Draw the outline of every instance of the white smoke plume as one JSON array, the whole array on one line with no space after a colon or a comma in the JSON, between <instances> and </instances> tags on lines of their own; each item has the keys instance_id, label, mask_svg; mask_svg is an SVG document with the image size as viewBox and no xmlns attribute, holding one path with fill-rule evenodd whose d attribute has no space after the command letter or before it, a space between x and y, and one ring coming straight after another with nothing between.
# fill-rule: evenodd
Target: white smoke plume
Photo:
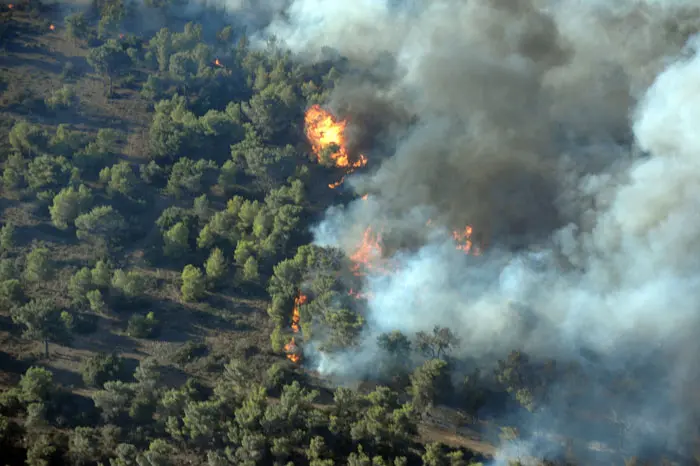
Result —
<instances>
[{"instance_id":1,"label":"white smoke plume","mask_svg":"<svg viewBox=\"0 0 700 466\"><path fill-rule=\"evenodd\" d=\"M696 256L700 240L700 137L695 128L700 120L700 59L690 38L699 30L700 10L690 2L634 1L520 1L344 2L297 0L268 29L294 50L311 60L327 47L391 75L375 86L360 86L352 79L340 84L330 102L361 128L363 121L353 118L366 103L414 116L411 125L390 133L396 148L393 154L369 153L382 161L372 174L349 180L359 193L371 192L370 200L331 210L316 231L317 242L352 252L367 225L383 231L394 252L392 275L370 276L365 284L369 292L367 344L354 354L323 358L321 369L350 374L372 371L376 334L397 329L409 334L438 325L448 327L462 337L462 355L486 361L504 357L513 349L523 350L536 360L580 363L592 379L645 370L636 379L647 388L638 400L626 400L606 391L606 383L594 384L574 402L570 381L553 382L548 405L528 419L532 431L591 434L592 428L578 421L572 403L614 413L625 427L626 451L637 452L643 447L680 447L693 434L688 431L697 404L689 393L700 372L694 358L700 346L695 334L700 325L700 261ZM473 224L476 240L487 246L480 258L456 252L449 231ZM544 455L552 448L528 444L529 454Z\"/></svg>"}]
</instances>

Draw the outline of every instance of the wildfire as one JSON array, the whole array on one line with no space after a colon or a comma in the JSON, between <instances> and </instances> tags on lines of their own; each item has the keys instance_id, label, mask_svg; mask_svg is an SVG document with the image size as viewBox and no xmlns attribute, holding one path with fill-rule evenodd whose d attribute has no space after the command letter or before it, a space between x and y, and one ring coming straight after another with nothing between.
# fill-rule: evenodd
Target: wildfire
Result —
<instances>
[{"instance_id":1,"label":"wildfire","mask_svg":"<svg viewBox=\"0 0 700 466\"><path fill-rule=\"evenodd\" d=\"M14 4L10 3L9 5L8 3L8 7L9 9L13 9L14 8Z\"/></svg>"},{"instance_id":2,"label":"wildfire","mask_svg":"<svg viewBox=\"0 0 700 466\"><path fill-rule=\"evenodd\" d=\"M291 326L293 332L298 333L300 330L300 313L299 309L301 305L305 304L308 300L308 296L301 294L294 299L294 305L292 313Z\"/></svg>"},{"instance_id":3,"label":"wildfire","mask_svg":"<svg viewBox=\"0 0 700 466\"><path fill-rule=\"evenodd\" d=\"M217 57L214 61L214 65L218 67L223 67L223 66L219 59Z\"/></svg>"},{"instance_id":4,"label":"wildfire","mask_svg":"<svg viewBox=\"0 0 700 466\"><path fill-rule=\"evenodd\" d=\"M470 253L479 256L481 252L478 246L474 246L473 242L472 237L473 230L471 226L467 225L462 232L458 230L453 232L453 236L454 240L458 243L457 249L469 254Z\"/></svg>"},{"instance_id":5,"label":"wildfire","mask_svg":"<svg viewBox=\"0 0 700 466\"><path fill-rule=\"evenodd\" d=\"M52 23L49 27L50 30L53 31L55 30L55 27Z\"/></svg>"},{"instance_id":6,"label":"wildfire","mask_svg":"<svg viewBox=\"0 0 700 466\"><path fill-rule=\"evenodd\" d=\"M319 162L323 159L324 151L332 147L334 150L329 156L335 166L341 168L346 168L346 175L351 173L358 168L364 167L367 163L367 158L361 154L355 162L351 162L346 146L345 130L348 122L344 120L338 120L330 113L323 109L318 105L314 105L307 110L305 117L305 128L307 137ZM334 189L341 185L344 181L345 176L335 183L329 184L329 188Z\"/></svg>"},{"instance_id":7,"label":"wildfire","mask_svg":"<svg viewBox=\"0 0 700 466\"><path fill-rule=\"evenodd\" d=\"M125 37L123 33L120 33L119 35L119 39L124 39L124 37Z\"/></svg>"},{"instance_id":8,"label":"wildfire","mask_svg":"<svg viewBox=\"0 0 700 466\"><path fill-rule=\"evenodd\" d=\"M286 357L291 361L295 363L300 362L301 358L300 354L298 352L298 347L295 342L295 338L292 337L291 341L284 346L284 349L287 354Z\"/></svg>"},{"instance_id":9,"label":"wildfire","mask_svg":"<svg viewBox=\"0 0 700 466\"><path fill-rule=\"evenodd\" d=\"M364 201L366 201L367 200L369 195L367 194L364 195L360 198Z\"/></svg>"},{"instance_id":10,"label":"wildfire","mask_svg":"<svg viewBox=\"0 0 700 466\"><path fill-rule=\"evenodd\" d=\"M351 261L354 263L352 271L359 275L361 268L369 269L373 267L374 263L381 258L382 254L381 241L381 234L375 234L369 226L363 234L363 239L355 252L350 257Z\"/></svg>"}]
</instances>

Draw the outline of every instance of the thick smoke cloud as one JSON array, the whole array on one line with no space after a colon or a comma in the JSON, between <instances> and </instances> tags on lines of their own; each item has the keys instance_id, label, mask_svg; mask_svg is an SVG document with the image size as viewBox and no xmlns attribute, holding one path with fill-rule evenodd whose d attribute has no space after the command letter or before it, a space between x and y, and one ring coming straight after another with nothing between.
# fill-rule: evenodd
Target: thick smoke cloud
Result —
<instances>
[{"instance_id":1,"label":"thick smoke cloud","mask_svg":"<svg viewBox=\"0 0 700 466\"><path fill-rule=\"evenodd\" d=\"M694 253L699 245L700 141L695 127L700 119L700 60L690 38L699 30L700 10L690 2L615 1L528 1L338 2L297 0L268 28L301 56L311 60L329 46L382 75L376 85L351 78L339 85L329 105L362 129L365 115L384 115L387 121L382 149L369 150L370 160L383 160L371 174L348 180L358 193L371 192L371 199L332 209L316 231L317 242L353 251L367 225L383 232L396 271L392 275L368 277L368 335L361 349L349 355L321 357L320 368L335 373L357 374L374 368L376 334L394 329L409 333L442 325L461 335L463 355L483 362L501 358L514 349L524 350L536 360L555 359L562 364L576 362L590 381L583 395L568 380L552 381L547 405L529 418L531 430L591 437L596 429L580 421L583 408L612 413L625 427L625 451L635 453L643 447L680 447L692 435L688 429L697 404L688 392L699 373L693 357L698 351L700 264ZM468 257L456 250L449 231L473 224L476 239L487 246L482 257ZM646 388L636 399L624 399L609 390L609 380L630 373ZM552 449L532 441L511 447L541 456ZM385 155L388 139L396 150Z\"/></svg>"}]
</instances>

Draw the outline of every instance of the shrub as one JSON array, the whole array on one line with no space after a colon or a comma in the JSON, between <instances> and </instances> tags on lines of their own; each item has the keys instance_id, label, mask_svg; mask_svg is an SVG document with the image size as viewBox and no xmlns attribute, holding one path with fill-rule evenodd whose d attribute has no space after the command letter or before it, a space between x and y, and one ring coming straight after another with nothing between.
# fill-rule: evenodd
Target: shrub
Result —
<instances>
[{"instance_id":1,"label":"shrub","mask_svg":"<svg viewBox=\"0 0 700 466\"><path fill-rule=\"evenodd\" d=\"M101 388L106 382L120 379L124 374L123 360L114 354L110 354L100 353L85 360L81 366L81 372L83 380L86 385Z\"/></svg>"},{"instance_id":2,"label":"shrub","mask_svg":"<svg viewBox=\"0 0 700 466\"><path fill-rule=\"evenodd\" d=\"M127 334L132 337L139 338L151 338L157 336L160 329L159 326L159 322L155 317L153 312L149 312L146 316L140 315L134 315L128 320Z\"/></svg>"},{"instance_id":3,"label":"shrub","mask_svg":"<svg viewBox=\"0 0 700 466\"><path fill-rule=\"evenodd\" d=\"M50 96L46 97L44 101L46 107L52 110L62 109L71 107L76 102L76 96L73 88L67 85L65 85L60 89L53 91Z\"/></svg>"}]
</instances>

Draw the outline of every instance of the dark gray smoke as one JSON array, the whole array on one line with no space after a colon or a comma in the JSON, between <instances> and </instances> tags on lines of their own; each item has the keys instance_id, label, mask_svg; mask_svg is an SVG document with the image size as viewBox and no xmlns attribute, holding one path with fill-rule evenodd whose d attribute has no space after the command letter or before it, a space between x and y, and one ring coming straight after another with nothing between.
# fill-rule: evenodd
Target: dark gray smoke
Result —
<instances>
[{"instance_id":1,"label":"dark gray smoke","mask_svg":"<svg viewBox=\"0 0 700 466\"><path fill-rule=\"evenodd\" d=\"M367 226L385 232L386 242L405 247L392 249L395 272L388 276L369 276L365 288L373 294L368 305L366 345L350 354L320 356L320 370L338 374L371 373L376 361L375 335L397 329L409 334L441 324L461 335L463 356L486 361L501 358L514 349L524 350L537 362L552 358L562 365L575 362L587 382L584 394L567 378L551 381L546 404L526 420L530 431L542 433L539 439L508 445L502 457L556 454L554 435L591 438L599 431L598 446L583 447L586 462L595 463L597 453L608 448L634 454L646 448L682 449L692 434L689 430L697 403L688 392L700 372L693 359L698 350L700 263L694 253L699 245L700 167L696 157L700 144L695 127L700 119L700 59L689 40L698 31L700 12L691 2L633 1L468 1L444 0L398 4L374 1L345 2L297 0L267 29L308 60L320 55L326 46L359 63L377 68L378 84L353 78L340 83L330 105L362 129L370 115L389 131L379 133L396 147L390 154L369 150L370 159L384 160L373 173L349 180L359 194L371 193L371 199L331 210L316 231L317 242L353 251ZM450 232L472 224L475 240L486 247L482 257L469 257L456 250ZM634 396L610 389L610 381L624 376L645 387ZM614 436L582 418L611 417L621 429Z\"/></svg>"}]
</instances>

